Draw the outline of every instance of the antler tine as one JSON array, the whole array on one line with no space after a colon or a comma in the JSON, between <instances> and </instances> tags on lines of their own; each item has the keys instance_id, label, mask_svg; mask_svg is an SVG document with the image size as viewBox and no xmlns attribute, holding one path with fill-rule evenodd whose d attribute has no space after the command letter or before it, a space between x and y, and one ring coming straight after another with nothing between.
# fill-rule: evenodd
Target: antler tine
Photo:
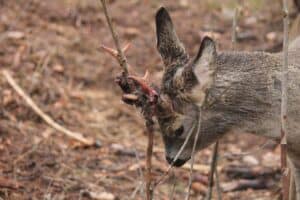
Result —
<instances>
[{"instance_id":1,"label":"antler tine","mask_svg":"<svg viewBox=\"0 0 300 200\"><path fill-rule=\"evenodd\" d=\"M118 51L112 48L108 47L104 45L99 46L106 52L108 53L115 58L118 59ZM128 43L123 47L122 51L123 53L128 52L126 51L130 48L131 44L132 43Z\"/></svg>"},{"instance_id":2,"label":"antler tine","mask_svg":"<svg viewBox=\"0 0 300 200\"><path fill-rule=\"evenodd\" d=\"M102 45L101 46L101 47L104 51L108 53L115 58L118 59L118 52L115 50L109 47Z\"/></svg>"},{"instance_id":3,"label":"antler tine","mask_svg":"<svg viewBox=\"0 0 300 200\"><path fill-rule=\"evenodd\" d=\"M147 71L146 69L145 75L142 77L135 76L131 75L127 77L133 80L140 85L142 90L148 95L149 95L150 99L151 103L152 102L156 101L156 99L158 95L158 94L155 89L154 89L147 83L147 79L149 75L148 69Z\"/></svg>"},{"instance_id":4,"label":"antler tine","mask_svg":"<svg viewBox=\"0 0 300 200\"><path fill-rule=\"evenodd\" d=\"M141 78L146 81L147 81L149 77L149 71L147 69L143 77Z\"/></svg>"},{"instance_id":5,"label":"antler tine","mask_svg":"<svg viewBox=\"0 0 300 200\"><path fill-rule=\"evenodd\" d=\"M118 51L112 48L108 47L104 45L101 45L100 48L109 54L113 57L119 62L119 60L118 55L119 57ZM131 46L131 43L129 42L123 47L122 52L125 53L128 51ZM132 74L136 74L137 73L133 72L131 65L128 63L127 62L128 68L128 72Z\"/></svg>"},{"instance_id":6,"label":"antler tine","mask_svg":"<svg viewBox=\"0 0 300 200\"><path fill-rule=\"evenodd\" d=\"M129 48L131 47L131 43L129 41L123 48L122 50L124 54L125 53L126 53Z\"/></svg>"},{"instance_id":7,"label":"antler tine","mask_svg":"<svg viewBox=\"0 0 300 200\"><path fill-rule=\"evenodd\" d=\"M150 86L148 85L147 80L149 76L149 72L147 69L143 77L139 77L135 75L131 75L127 78L129 78L133 80L140 85L143 91L150 96L150 101L155 101L155 99L158 95L156 91ZM101 47L104 51L108 53L112 56L118 60L118 57L119 55L117 51L109 47L107 47L103 45L101 45ZM123 47L122 51L123 53L126 52L129 48L131 44L132 43L128 43ZM132 72L131 67L132 66L128 65L129 71ZM133 74L135 74L134 72Z\"/></svg>"}]
</instances>

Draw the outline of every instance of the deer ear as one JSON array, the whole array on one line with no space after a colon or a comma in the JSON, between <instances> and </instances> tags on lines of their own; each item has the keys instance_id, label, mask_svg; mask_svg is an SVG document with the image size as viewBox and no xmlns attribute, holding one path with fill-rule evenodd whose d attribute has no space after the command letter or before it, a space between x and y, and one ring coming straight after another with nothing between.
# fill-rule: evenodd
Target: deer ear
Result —
<instances>
[{"instance_id":1,"label":"deer ear","mask_svg":"<svg viewBox=\"0 0 300 200\"><path fill-rule=\"evenodd\" d=\"M196 57L193 64L193 71L200 85L202 90L205 91L210 87L213 82L215 70L216 70L215 59L217 54L216 51L216 47L214 42L211 38L207 37L206 37L202 40L200 48Z\"/></svg>"},{"instance_id":2,"label":"deer ear","mask_svg":"<svg viewBox=\"0 0 300 200\"><path fill-rule=\"evenodd\" d=\"M186 63L188 59L188 56L183 45L180 41L176 33L170 16L167 11L164 7L161 7L158 11L156 15L156 24L157 46L158 50L160 53L163 61L165 65L165 66L169 66L174 63Z\"/></svg>"}]
</instances>

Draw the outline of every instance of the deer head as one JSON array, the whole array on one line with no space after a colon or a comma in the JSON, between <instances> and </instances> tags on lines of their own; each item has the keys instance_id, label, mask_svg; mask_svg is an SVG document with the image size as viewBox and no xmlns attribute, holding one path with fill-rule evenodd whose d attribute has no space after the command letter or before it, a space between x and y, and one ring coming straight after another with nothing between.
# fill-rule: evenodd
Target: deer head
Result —
<instances>
[{"instance_id":1,"label":"deer head","mask_svg":"<svg viewBox=\"0 0 300 200\"><path fill-rule=\"evenodd\" d=\"M161 96L165 96L172 108L172 112L167 115L157 115L166 151L166 159L170 164L172 163L176 166L180 166L190 159L192 151L193 141L197 130L197 126L199 118L199 111L205 102L209 90L214 80L216 49L214 41L206 36L202 41L198 52L194 59L190 59L183 45L180 41L175 31L171 18L165 8L160 8L156 15L157 48L165 65L161 88ZM192 133L190 139L177 160L174 159L189 133Z\"/></svg>"},{"instance_id":2,"label":"deer head","mask_svg":"<svg viewBox=\"0 0 300 200\"><path fill-rule=\"evenodd\" d=\"M148 73L143 77L138 77L134 75L128 75L125 73L117 77L117 82L125 94L123 96L123 101L128 104L134 105L141 108L144 115L145 119L156 117L160 127L162 136L165 146L167 161L175 166L180 166L190 159L195 135L199 129L198 125L200 108L205 104L207 94L214 80L216 49L214 41L206 36L202 41L198 52L194 59L190 59L183 45L180 41L176 33L171 19L166 9L162 7L158 11L156 15L156 24L157 48L165 65L163 77L160 90L155 89L146 82ZM102 48L114 57L118 59L118 54L115 50L102 46ZM176 160L174 159L186 140L187 142L182 152ZM126 51L129 46L127 45L122 51Z\"/></svg>"}]
</instances>

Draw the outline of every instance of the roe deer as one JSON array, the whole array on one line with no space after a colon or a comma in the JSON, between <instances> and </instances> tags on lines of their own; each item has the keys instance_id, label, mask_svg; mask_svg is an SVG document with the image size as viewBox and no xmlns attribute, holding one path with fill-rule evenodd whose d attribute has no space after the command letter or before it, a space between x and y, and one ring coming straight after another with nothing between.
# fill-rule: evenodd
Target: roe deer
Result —
<instances>
[{"instance_id":1,"label":"roe deer","mask_svg":"<svg viewBox=\"0 0 300 200\"><path fill-rule=\"evenodd\" d=\"M178 38L169 15L165 8L160 8L156 15L157 47L165 66L161 87L159 94L164 103L156 116L160 127L165 147L167 161L175 166L180 167L190 159L195 135L198 128L198 122L201 117L199 137L196 148L198 151L208 146L230 131L239 134L245 132L280 140L280 115L281 93L281 68L283 64L283 53L272 54L263 52L218 52L215 43L210 37L205 37L202 41L198 52L194 59L190 59L183 45ZM300 200L300 36L290 43L289 54L288 91L288 109L287 130L288 158L291 164L292 174L295 180L297 200ZM173 160L190 132L192 133L185 147L177 160ZM168 109L164 109L168 103L170 105Z\"/></svg>"}]
</instances>

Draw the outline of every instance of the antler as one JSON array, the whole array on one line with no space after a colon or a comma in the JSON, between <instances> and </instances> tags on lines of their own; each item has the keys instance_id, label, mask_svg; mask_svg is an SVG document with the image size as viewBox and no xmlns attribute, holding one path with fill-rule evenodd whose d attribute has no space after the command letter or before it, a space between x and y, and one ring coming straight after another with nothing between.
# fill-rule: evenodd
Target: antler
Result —
<instances>
[{"instance_id":1,"label":"antler","mask_svg":"<svg viewBox=\"0 0 300 200\"><path fill-rule=\"evenodd\" d=\"M137 101L138 97L132 94L128 96L128 93L136 93L137 87L141 90L143 94L149 97L149 102L153 103L157 100L158 94L156 90L151 87L148 81L149 75L148 69L142 77L135 75L135 74L132 69L132 67L128 64L129 69L128 71L134 75L125 75L124 73L116 78L116 81L119 85L125 94L123 97L124 102L131 104L132 104L132 101ZM120 56L116 50L106 46L102 45L101 44L101 48L106 52L113 57L118 61ZM131 43L127 43L122 50L124 54L129 48ZM134 87L131 83L131 80L134 84Z\"/></svg>"},{"instance_id":2,"label":"antler","mask_svg":"<svg viewBox=\"0 0 300 200\"><path fill-rule=\"evenodd\" d=\"M117 51L114 49L107 47L103 45L101 45L101 48L117 59L118 59L118 51ZM126 52L129 48L131 45L131 43L127 43L123 48L122 50L124 54L125 52L126 54Z\"/></svg>"}]
</instances>

